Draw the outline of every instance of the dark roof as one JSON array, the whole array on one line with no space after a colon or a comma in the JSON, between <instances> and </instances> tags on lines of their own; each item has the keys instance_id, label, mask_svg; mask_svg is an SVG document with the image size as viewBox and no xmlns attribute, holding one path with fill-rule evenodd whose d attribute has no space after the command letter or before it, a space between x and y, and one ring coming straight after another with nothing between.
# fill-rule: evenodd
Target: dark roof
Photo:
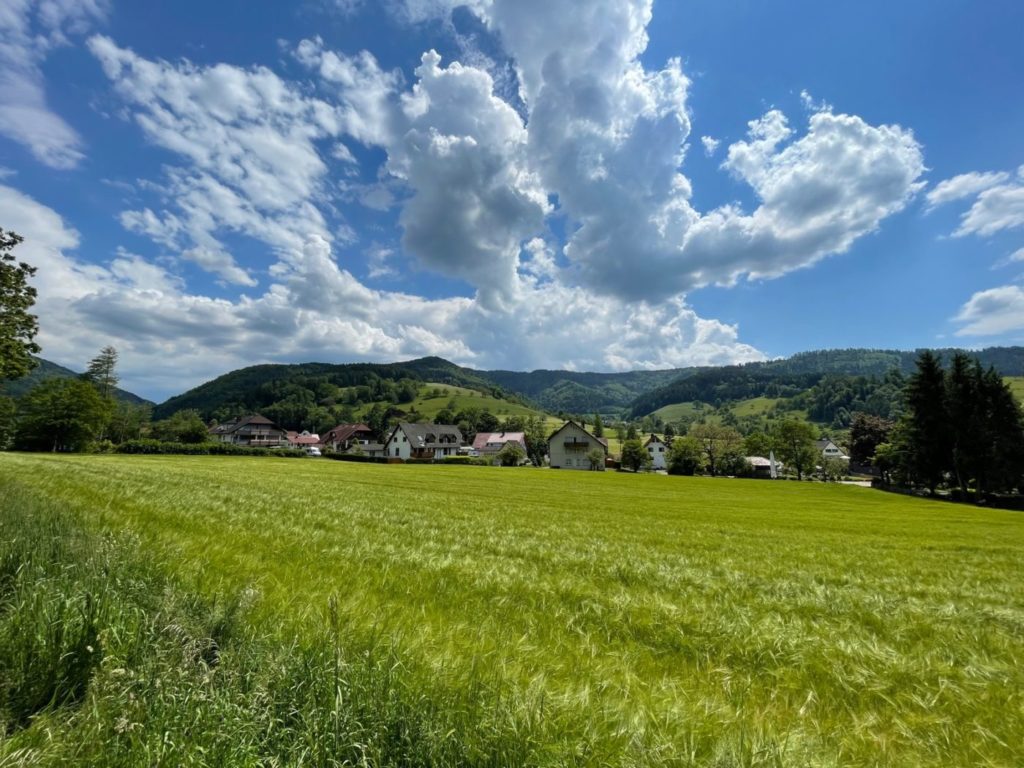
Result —
<instances>
[{"instance_id":1,"label":"dark roof","mask_svg":"<svg viewBox=\"0 0 1024 768\"><path fill-rule=\"evenodd\" d=\"M666 442L653 433L651 433L649 438L644 444L645 447L656 441L663 444L667 444Z\"/></svg>"},{"instance_id":2,"label":"dark roof","mask_svg":"<svg viewBox=\"0 0 1024 768\"><path fill-rule=\"evenodd\" d=\"M409 422L400 422L391 434L393 435L395 430L402 430L415 448L429 448L441 446L448 446L453 444L462 445L464 441L463 435L457 426L453 425L408 423ZM439 442L442 436L455 439L444 443Z\"/></svg>"},{"instance_id":3,"label":"dark roof","mask_svg":"<svg viewBox=\"0 0 1024 768\"><path fill-rule=\"evenodd\" d=\"M235 422L226 424L219 425L211 429L209 433L216 434L228 434L236 431L242 427L247 425L268 426L282 432L287 432L265 417L259 414L253 414L243 417Z\"/></svg>"},{"instance_id":4,"label":"dark roof","mask_svg":"<svg viewBox=\"0 0 1024 768\"><path fill-rule=\"evenodd\" d=\"M366 424L361 423L357 424L341 424L335 427L325 434L323 438L325 442L330 439L340 442L346 440L355 435L361 433L371 433L372 431Z\"/></svg>"}]
</instances>

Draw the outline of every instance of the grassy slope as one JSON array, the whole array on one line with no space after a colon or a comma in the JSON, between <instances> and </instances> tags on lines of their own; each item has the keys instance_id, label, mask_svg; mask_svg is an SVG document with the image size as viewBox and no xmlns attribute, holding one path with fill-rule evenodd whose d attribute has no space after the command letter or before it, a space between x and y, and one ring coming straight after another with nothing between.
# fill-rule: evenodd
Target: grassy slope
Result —
<instances>
[{"instance_id":1,"label":"grassy slope","mask_svg":"<svg viewBox=\"0 0 1024 768\"><path fill-rule=\"evenodd\" d=\"M417 398L411 403L398 406L408 411L414 407L431 420L438 413L454 401L454 412L469 408L485 409L501 418L512 415L549 417L542 412L531 408L470 389L456 386L430 383L421 387ZM360 408L360 416L366 416L373 404ZM447 395L433 396L434 390L448 391Z\"/></svg>"},{"instance_id":2,"label":"grassy slope","mask_svg":"<svg viewBox=\"0 0 1024 768\"><path fill-rule=\"evenodd\" d=\"M1019 376L1017 377L1005 377L1005 379L1010 386L1019 402L1024 403L1024 376Z\"/></svg>"},{"instance_id":3,"label":"grassy slope","mask_svg":"<svg viewBox=\"0 0 1024 768\"><path fill-rule=\"evenodd\" d=\"M470 674L495 676L522 692L544 693L550 712L583 712L584 722L571 738L588 740L589 749L659 764L659 755L705 754L739 742L783 754L785 764L1014 764L1024 739L1024 713L1018 705L1024 678L1024 586L1019 565L1024 557L1024 519L1020 515L944 505L842 486L483 468L352 465L330 462L190 457L60 457L0 455L0 478L67 505L99 527L130 530L177 561L182 580L207 592L255 585L261 595L258 617L298 630L336 593L346 621L393 637L437 679L458 687Z\"/></svg>"},{"instance_id":4,"label":"grassy slope","mask_svg":"<svg viewBox=\"0 0 1024 768\"><path fill-rule=\"evenodd\" d=\"M706 416L708 421L714 423L718 422L717 410L712 405L704 404L701 410L697 410L693 401L665 406L655 411L652 415L660 416L665 422L671 422L684 418L690 418L698 416L702 413ZM766 416L779 402L784 404L785 400L777 398L758 397L737 401L730 408L737 417L754 416ZM785 417L798 419L807 421L807 412L800 410L785 411Z\"/></svg>"}]
</instances>

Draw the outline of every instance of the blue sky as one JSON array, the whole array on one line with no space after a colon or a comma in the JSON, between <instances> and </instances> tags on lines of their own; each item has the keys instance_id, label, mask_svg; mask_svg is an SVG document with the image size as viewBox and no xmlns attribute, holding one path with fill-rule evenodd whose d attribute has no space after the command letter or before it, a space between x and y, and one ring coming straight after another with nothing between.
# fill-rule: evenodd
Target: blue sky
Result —
<instances>
[{"instance_id":1,"label":"blue sky","mask_svg":"<svg viewBox=\"0 0 1024 768\"><path fill-rule=\"evenodd\" d=\"M621 370L749 361L827 347L981 346L1024 343L1024 45L1024 6L1015 2L785 2L701 0L319 0L290 4L231 2L128 3L121 0L9 0L0 11L0 225L27 237L17 254L36 265L43 356L78 369L106 343L118 347L124 386L158 400L234 368L258 362L393 360L436 354L476 368Z\"/></svg>"}]
</instances>

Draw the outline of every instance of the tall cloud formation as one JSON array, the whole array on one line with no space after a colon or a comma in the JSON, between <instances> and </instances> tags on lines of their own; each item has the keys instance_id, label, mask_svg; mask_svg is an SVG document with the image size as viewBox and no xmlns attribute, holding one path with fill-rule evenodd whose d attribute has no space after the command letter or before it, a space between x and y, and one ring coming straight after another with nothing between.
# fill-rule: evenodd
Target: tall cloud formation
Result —
<instances>
[{"instance_id":1,"label":"tall cloud formation","mask_svg":"<svg viewBox=\"0 0 1024 768\"><path fill-rule=\"evenodd\" d=\"M234 368L260 362L353 359L388 361L434 354L477 367L502 367L511 359L525 367L560 366L582 369L664 368L678 365L715 364L764 359L759 351L738 341L736 327L700 318L680 300L659 308L626 305L613 301L596 303L587 292L546 282L530 294L530 312L493 312L470 298L428 300L411 295L369 289L336 264L329 243L315 235L275 268L275 281L259 296L220 300L188 291L183 281L165 269L130 253L120 253L105 266L86 263L74 256L81 237L56 212L15 189L0 184L0 205L26 239L17 255L40 268L34 283L39 290L40 340L50 358L80 367L84 350L97 349L113 340L122 353L123 385L153 398L163 398ZM625 325L628 330L608 346L609 329Z\"/></svg>"},{"instance_id":2,"label":"tall cloud formation","mask_svg":"<svg viewBox=\"0 0 1024 768\"><path fill-rule=\"evenodd\" d=\"M564 249L575 279L598 294L657 302L710 283L731 283L742 276L774 277L847 249L858 238L875 230L884 218L903 209L923 184L918 181L924 169L922 151L910 132L898 126L870 126L857 116L831 114L824 106L812 115L805 136L795 139L784 115L774 109L750 124L750 137L731 146L724 167L752 187L760 202L752 212L733 204L703 214L691 207L691 184L681 171L691 127L686 105L688 82L675 58L658 71L647 71L638 59L647 46L646 29L652 14L651 0L488 0L415 2L405 5L411 19L446 13L461 5L478 15L502 42L517 68L521 97L527 109L527 170L536 175L576 226Z\"/></svg>"},{"instance_id":3,"label":"tall cloud formation","mask_svg":"<svg viewBox=\"0 0 1024 768\"><path fill-rule=\"evenodd\" d=\"M154 199L119 213L122 226L153 241L168 260L155 264L122 251L103 267L88 267L74 256L78 237L47 205L4 187L30 222L56 217L52 230L68 235L39 254L57 275L78 275L72 295L52 284L74 317L74 331L61 336L45 318L67 316L43 304L47 349L82 350L117 341L144 388L161 393L238 365L260 360L393 359L433 353L480 367L559 367L612 370L761 360L761 352L741 342L735 326L695 315L685 294L701 286L780 275L846 249L908 203L921 186L922 152L909 131L817 108L801 134L775 109L750 123L747 137L727 147L722 169L751 190L756 203L697 211L683 166L692 128L686 100L690 84L677 59L652 72L641 63L652 11L651 0L392 1L411 22L449 14L459 5L478 15L514 64L515 104L481 63L447 61L427 50L411 77L382 68L371 52L332 52L317 38L303 40L292 53L313 81L296 82L266 68L150 60L97 34L87 44L145 139L174 156L159 178L141 183ZM397 205L404 252L429 270L469 282L476 294L431 300L365 286L342 263L358 235L344 219L345 203L354 197L379 209ZM222 299L189 288L180 261L189 262L223 280ZM238 257L231 243L239 236L263 246L266 259ZM356 167L381 179L377 188L345 181ZM384 275L382 263L372 262L367 274ZM376 156L379 168L358 167ZM402 257L389 256L389 271Z\"/></svg>"},{"instance_id":4,"label":"tall cloud formation","mask_svg":"<svg viewBox=\"0 0 1024 768\"><path fill-rule=\"evenodd\" d=\"M0 5L0 133L28 148L37 160L53 168L66 169L75 167L83 158L82 140L78 133L48 105L41 66L49 54L104 19L108 11L106 0L5 0Z\"/></svg>"}]
</instances>

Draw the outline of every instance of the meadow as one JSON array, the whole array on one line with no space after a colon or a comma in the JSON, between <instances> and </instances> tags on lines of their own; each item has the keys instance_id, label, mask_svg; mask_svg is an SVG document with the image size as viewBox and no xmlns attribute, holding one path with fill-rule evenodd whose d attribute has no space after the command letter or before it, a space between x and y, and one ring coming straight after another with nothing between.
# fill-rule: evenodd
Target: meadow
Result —
<instances>
[{"instance_id":1,"label":"meadow","mask_svg":"<svg viewBox=\"0 0 1024 768\"><path fill-rule=\"evenodd\" d=\"M1024 758L1024 516L835 485L481 467L393 466L225 457L56 456L1 454L0 644L17 645L10 623L42 598L18 598L31 519L59 520L42 527L46 563L61 562L54 540L98 540L67 555L74 563L123 548L123 559L94 565L97 593L113 589L89 646L107 648L87 687L33 718L7 716L0 763L113 764L103 744L117 744L127 763L220 765L213 755L234 754L231 764L390 765L1018 765ZM182 672L181 653L161 629L177 611L196 658L218 637L216 664ZM39 568L48 595L89 582ZM238 717L236 745L200 716ZM201 714L170 716L169 684ZM142 713L125 724L114 715L129 692ZM160 665L147 660L149 648L170 648ZM178 747L169 757L158 747L169 740Z\"/></svg>"}]
</instances>

